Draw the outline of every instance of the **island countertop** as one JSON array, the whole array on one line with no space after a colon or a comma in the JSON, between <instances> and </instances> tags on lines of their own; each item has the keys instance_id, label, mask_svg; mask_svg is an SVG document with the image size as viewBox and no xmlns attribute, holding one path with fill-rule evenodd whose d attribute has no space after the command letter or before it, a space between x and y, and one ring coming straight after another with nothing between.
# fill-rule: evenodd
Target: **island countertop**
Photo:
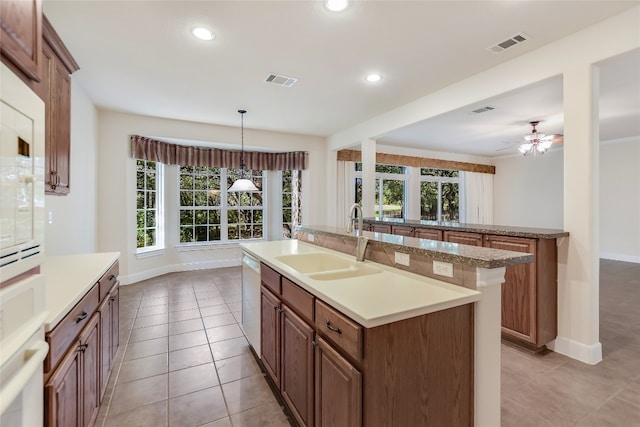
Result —
<instances>
[{"instance_id":1,"label":"island countertop","mask_svg":"<svg viewBox=\"0 0 640 427\"><path fill-rule=\"evenodd\" d=\"M363 326L370 328L477 301L480 297L480 292L369 261L363 261L366 265L381 269L380 273L365 276L345 278L337 280L316 280L278 260L279 256L295 254L330 253L353 262L354 257L339 252L294 240L240 243L241 248L284 276L290 279L307 291L339 310Z\"/></svg>"},{"instance_id":2,"label":"island countertop","mask_svg":"<svg viewBox=\"0 0 640 427\"><path fill-rule=\"evenodd\" d=\"M45 321L45 332L52 331L64 317L100 279L119 258L119 252L108 252L106 253L97 253L61 256L47 256L40 269L45 276L46 304L49 315Z\"/></svg>"},{"instance_id":3,"label":"island countertop","mask_svg":"<svg viewBox=\"0 0 640 427\"><path fill-rule=\"evenodd\" d=\"M470 232L518 237L546 239L552 239L569 236L569 233L560 229L550 229L512 226L447 222L419 220L415 220L396 218L385 218L381 220L373 218L363 218L364 223L375 224L405 226L420 228Z\"/></svg>"}]
</instances>

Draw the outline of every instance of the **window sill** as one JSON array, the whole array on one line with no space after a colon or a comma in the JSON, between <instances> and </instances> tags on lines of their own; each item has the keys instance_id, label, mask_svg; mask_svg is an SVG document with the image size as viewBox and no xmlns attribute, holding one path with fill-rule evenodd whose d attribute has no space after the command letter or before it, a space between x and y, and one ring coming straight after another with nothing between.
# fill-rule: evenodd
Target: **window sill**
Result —
<instances>
[{"instance_id":1,"label":"window sill","mask_svg":"<svg viewBox=\"0 0 640 427\"><path fill-rule=\"evenodd\" d=\"M240 243L245 243L265 241L264 237L263 239L251 239L241 240L230 242L229 241L225 242L214 243L210 242L196 243L192 243L180 244L175 246L176 251L181 252L208 250L222 249L231 248L238 248Z\"/></svg>"},{"instance_id":2,"label":"window sill","mask_svg":"<svg viewBox=\"0 0 640 427\"><path fill-rule=\"evenodd\" d=\"M157 256L164 255L166 251L165 248L144 248L146 249L137 250L136 254L135 255L137 259L142 259L149 258Z\"/></svg>"}]
</instances>

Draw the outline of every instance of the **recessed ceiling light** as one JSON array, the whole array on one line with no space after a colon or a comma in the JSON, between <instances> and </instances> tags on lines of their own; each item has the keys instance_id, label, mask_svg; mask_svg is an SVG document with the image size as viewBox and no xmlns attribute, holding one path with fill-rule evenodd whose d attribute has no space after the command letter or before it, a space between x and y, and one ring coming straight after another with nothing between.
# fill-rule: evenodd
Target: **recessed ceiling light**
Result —
<instances>
[{"instance_id":1,"label":"recessed ceiling light","mask_svg":"<svg viewBox=\"0 0 640 427\"><path fill-rule=\"evenodd\" d=\"M366 81L371 82L371 83L378 82L382 80L382 76L380 74L374 73L366 76Z\"/></svg>"},{"instance_id":2,"label":"recessed ceiling light","mask_svg":"<svg viewBox=\"0 0 640 427\"><path fill-rule=\"evenodd\" d=\"M215 38L215 34L213 33L209 30L205 28L201 27L197 27L192 29L192 34L197 38L201 40L208 41L212 40Z\"/></svg>"},{"instance_id":3,"label":"recessed ceiling light","mask_svg":"<svg viewBox=\"0 0 640 427\"><path fill-rule=\"evenodd\" d=\"M324 3L325 7L329 10L333 12L338 12L342 11L346 9L349 3L348 0L325 0Z\"/></svg>"}]
</instances>

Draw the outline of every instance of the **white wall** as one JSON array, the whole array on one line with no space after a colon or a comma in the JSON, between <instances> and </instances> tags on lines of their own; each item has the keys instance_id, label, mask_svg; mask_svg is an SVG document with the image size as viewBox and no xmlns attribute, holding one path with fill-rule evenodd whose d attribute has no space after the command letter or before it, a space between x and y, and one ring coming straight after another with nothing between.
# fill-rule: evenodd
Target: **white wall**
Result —
<instances>
[{"instance_id":1,"label":"white wall","mask_svg":"<svg viewBox=\"0 0 640 427\"><path fill-rule=\"evenodd\" d=\"M136 256L135 239L135 162L131 155L130 135L135 134L152 137L214 142L224 144L240 145L240 128L165 119L99 110L98 147L99 222L98 237L100 251L121 251L120 263L121 279L122 283L130 283L172 271L233 265L240 265L240 251L236 243L202 250L176 250L177 232L168 229L166 251L159 255L140 259ZM303 174L303 221L307 224L321 224L325 222L324 209L319 208L325 205L326 155L326 142L324 138L245 129L245 149L274 149L286 151L309 151L309 167ZM176 192L176 182L166 182L165 210L170 221L177 223ZM175 166L168 166L166 176L176 177Z\"/></svg>"},{"instance_id":2,"label":"white wall","mask_svg":"<svg viewBox=\"0 0 640 427\"><path fill-rule=\"evenodd\" d=\"M92 102L71 76L71 141L70 176L70 193L65 196L45 196L45 249L47 255L60 255L96 252L98 247L97 242L97 133L97 112ZM52 221L48 222L51 214Z\"/></svg>"},{"instance_id":3,"label":"white wall","mask_svg":"<svg viewBox=\"0 0 640 427\"><path fill-rule=\"evenodd\" d=\"M640 263L640 137L635 140L617 143L600 145L600 257L608 259L613 259Z\"/></svg>"},{"instance_id":4,"label":"white wall","mask_svg":"<svg viewBox=\"0 0 640 427\"><path fill-rule=\"evenodd\" d=\"M514 156L495 159L496 173L494 179L494 202L493 206L494 224L501 225L563 229L563 150L555 150L534 158L519 156Z\"/></svg>"}]
</instances>

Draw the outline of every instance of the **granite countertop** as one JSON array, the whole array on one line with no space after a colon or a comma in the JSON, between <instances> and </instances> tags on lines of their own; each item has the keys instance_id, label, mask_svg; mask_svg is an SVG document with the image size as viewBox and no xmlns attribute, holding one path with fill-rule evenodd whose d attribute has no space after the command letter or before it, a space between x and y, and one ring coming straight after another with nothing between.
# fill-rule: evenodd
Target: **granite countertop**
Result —
<instances>
[{"instance_id":1,"label":"granite countertop","mask_svg":"<svg viewBox=\"0 0 640 427\"><path fill-rule=\"evenodd\" d=\"M473 224L448 222L386 218L381 220L373 218L365 218L362 220L366 223L389 225L402 225L420 228L448 230L451 231L461 231L518 237L548 239L552 239L569 236L568 232L558 229L551 229L524 227L481 224Z\"/></svg>"},{"instance_id":2,"label":"granite countertop","mask_svg":"<svg viewBox=\"0 0 640 427\"><path fill-rule=\"evenodd\" d=\"M64 317L100 279L119 258L120 252L109 252L107 253L98 253L62 256L45 256L45 261L41 266L41 272L45 275L46 307L49 315L45 321L45 332L52 331Z\"/></svg>"},{"instance_id":3,"label":"granite countertop","mask_svg":"<svg viewBox=\"0 0 640 427\"><path fill-rule=\"evenodd\" d=\"M491 269L520 264L533 262L535 258L533 254L459 244L383 233L364 231L362 235L373 241L383 245L400 246L399 251L426 255L438 261L454 263L459 263L471 266ZM298 226L298 230L310 233L322 233L356 239L354 235L346 233L343 228L324 226L312 225L310 226Z\"/></svg>"},{"instance_id":4,"label":"granite countertop","mask_svg":"<svg viewBox=\"0 0 640 427\"><path fill-rule=\"evenodd\" d=\"M293 239L239 244L241 248L281 274L292 280L301 287L345 314L363 326L370 328L474 302L480 299L481 292L365 260L363 264L381 270L377 273L364 276L344 278L335 280L317 280L292 268L277 258L281 256L295 254L311 254L329 253L353 263L355 257Z\"/></svg>"}]
</instances>

